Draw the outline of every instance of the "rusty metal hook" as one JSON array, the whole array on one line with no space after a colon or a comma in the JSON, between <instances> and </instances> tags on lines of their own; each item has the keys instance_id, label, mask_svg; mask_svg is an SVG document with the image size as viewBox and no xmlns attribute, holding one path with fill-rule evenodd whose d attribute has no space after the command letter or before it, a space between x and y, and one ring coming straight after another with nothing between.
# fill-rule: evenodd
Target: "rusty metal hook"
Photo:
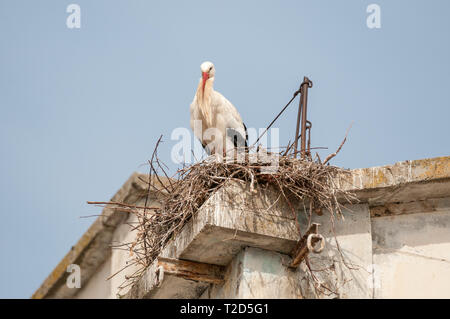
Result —
<instances>
[{"instance_id":1,"label":"rusty metal hook","mask_svg":"<svg viewBox=\"0 0 450 319\"><path fill-rule=\"evenodd\" d=\"M301 85L300 88L304 85L302 84L308 84L308 88L312 88L313 87L313 83L309 78L305 77L304 80Z\"/></svg>"},{"instance_id":2,"label":"rusty metal hook","mask_svg":"<svg viewBox=\"0 0 450 319\"><path fill-rule=\"evenodd\" d=\"M325 245L325 241L323 236L319 234L310 234L307 238L307 247L309 251L317 254L323 251ZM320 242L320 246L317 248L312 245L312 239L319 240Z\"/></svg>"}]
</instances>

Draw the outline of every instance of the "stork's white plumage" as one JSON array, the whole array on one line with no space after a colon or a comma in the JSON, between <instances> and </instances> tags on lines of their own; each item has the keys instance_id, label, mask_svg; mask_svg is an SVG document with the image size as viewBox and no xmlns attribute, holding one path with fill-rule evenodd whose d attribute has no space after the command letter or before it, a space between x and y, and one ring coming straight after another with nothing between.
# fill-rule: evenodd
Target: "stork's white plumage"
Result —
<instances>
[{"instance_id":1,"label":"stork's white plumage","mask_svg":"<svg viewBox=\"0 0 450 319\"><path fill-rule=\"evenodd\" d=\"M200 79L196 93L190 107L190 123L195 135L199 139L206 151L210 154L216 154L225 155L226 151L235 147L242 148L247 146L247 131L240 115L235 107L221 94L213 89L215 71L213 63L209 62L205 62L201 64L202 79Z\"/></svg>"}]
</instances>

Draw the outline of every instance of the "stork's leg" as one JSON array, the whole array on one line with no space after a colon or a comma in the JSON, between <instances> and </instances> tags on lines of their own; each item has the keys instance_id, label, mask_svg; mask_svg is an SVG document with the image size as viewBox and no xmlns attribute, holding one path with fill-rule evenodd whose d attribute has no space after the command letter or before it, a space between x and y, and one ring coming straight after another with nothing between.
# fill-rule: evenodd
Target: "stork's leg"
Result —
<instances>
[{"instance_id":1,"label":"stork's leg","mask_svg":"<svg viewBox=\"0 0 450 319\"><path fill-rule=\"evenodd\" d=\"M210 154L211 156L211 152L207 146L208 145L202 142L202 146L209 157Z\"/></svg>"}]
</instances>

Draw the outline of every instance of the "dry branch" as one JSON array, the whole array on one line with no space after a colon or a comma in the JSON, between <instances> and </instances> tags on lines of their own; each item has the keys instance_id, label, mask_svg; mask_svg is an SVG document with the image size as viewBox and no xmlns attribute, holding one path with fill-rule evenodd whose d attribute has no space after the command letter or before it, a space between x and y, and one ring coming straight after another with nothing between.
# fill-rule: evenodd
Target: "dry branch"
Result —
<instances>
[{"instance_id":1,"label":"dry branch","mask_svg":"<svg viewBox=\"0 0 450 319\"><path fill-rule=\"evenodd\" d=\"M347 139L347 136L353 124L354 123L350 124L349 128L348 128L343 141L341 143L337 150L333 153L327 156L327 157L323 163L323 165L326 165L331 159L337 155L345 143Z\"/></svg>"}]
</instances>

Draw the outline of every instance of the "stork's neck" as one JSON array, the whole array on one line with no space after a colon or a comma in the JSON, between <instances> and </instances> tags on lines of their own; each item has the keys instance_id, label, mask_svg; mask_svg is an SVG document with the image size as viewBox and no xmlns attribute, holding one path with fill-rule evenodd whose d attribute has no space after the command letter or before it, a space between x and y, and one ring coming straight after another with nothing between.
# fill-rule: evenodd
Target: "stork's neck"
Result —
<instances>
[{"instance_id":1,"label":"stork's neck","mask_svg":"<svg viewBox=\"0 0 450 319\"><path fill-rule=\"evenodd\" d=\"M209 98L213 91L214 77L212 77L203 82L203 79L200 79L200 80L196 94L198 100L202 100L203 101Z\"/></svg>"},{"instance_id":2,"label":"stork's neck","mask_svg":"<svg viewBox=\"0 0 450 319\"><path fill-rule=\"evenodd\" d=\"M204 118L208 126L212 126L212 119L211 100L211 96L213 92L214 76L204 81L201 78L196 93L197 102Z\"/></svg>"}]
</instances>

